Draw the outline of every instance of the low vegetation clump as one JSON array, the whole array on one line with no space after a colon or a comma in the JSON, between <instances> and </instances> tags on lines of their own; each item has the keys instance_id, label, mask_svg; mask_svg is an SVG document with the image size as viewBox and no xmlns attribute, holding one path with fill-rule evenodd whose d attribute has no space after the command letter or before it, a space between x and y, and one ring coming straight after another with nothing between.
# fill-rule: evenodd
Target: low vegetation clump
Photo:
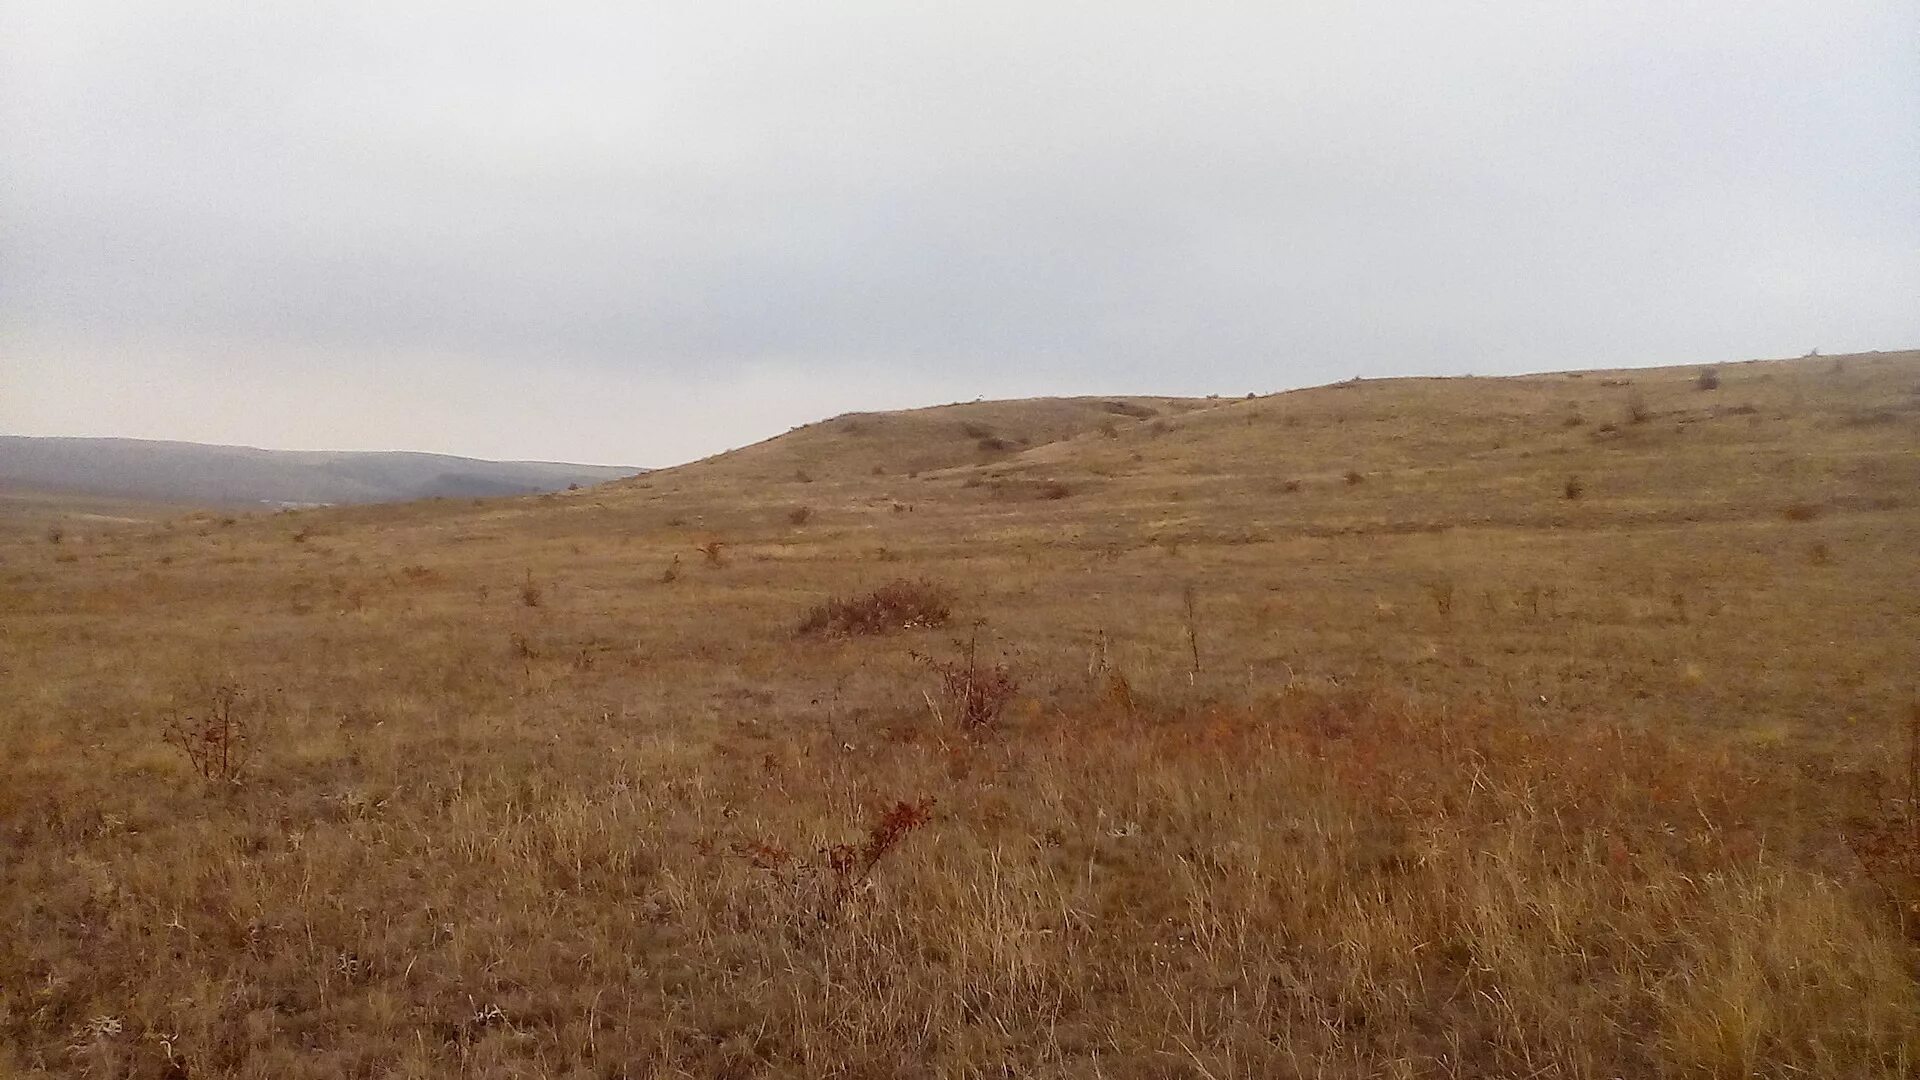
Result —
<instances>
[{"instance_id":1,"label":"low vegetation clump","mask_svg":"<svg viewBox=\"0 0 1920 1080\"><path fill-rule=\"evenodd\" d=\"M976 633L958 657L949 661L930 656L918 656L938 679L938 694L928 698L937 720L954 723L965 729L982 729L996 724L1018 692L1019 684L1010 666L1004 663L984 663L978 658Z\"/></svg>"},{"instance_id":2,"label":"low vegetation clump","mask_svg":"<svg viewBox=\"0 0 1920 1080\"><path fill-rule=\"evenodd\" d=\"M195 775L211 784L227 785L239 783L253 756L258 736L254 725L246 719L242 693L237 686L221 686L211 690L202 706L190 712L175 713L162 725L162 741L179 752Z\"/></svg>"},{"instance_id":3,"label":"low vegetation clump","mask_svg":"<svg viewBox=\"0 0 1920 1080\"><path fill-rule=\"evenodd\" d=\"M885 634L895 631L941 627L950 622L952 595L945 587L927 580L898 579L862 596L830 599L812 608L799 624L798 633L802 636L837 638Z\"/></svg>"},{"instance_id":4,"label":"low vegetation clump","mask_svg":"<svg viewBox=\"0 0 1920 1080\"><path fill-rule=\"evenodd\" d=\"M1642 424L1651 419L1652 414L1644 395L1637 390L1630 393L1627 400L1627 420L1633 424Z\"/></svg>"},{"instance_id":5,"label":"low vegetation clump","mask_svg":"<svg viewBox=\"0 0 1920 1080\"><path fill-rule=\"evenodd\" d=\"M1822 509L1820 505L1809 502L1800 502L1787 505L1782 511L1782 516L1787 520L1793 522L1808 522L1816 519L1821 515Z\"/></svg>"}]
</instances>

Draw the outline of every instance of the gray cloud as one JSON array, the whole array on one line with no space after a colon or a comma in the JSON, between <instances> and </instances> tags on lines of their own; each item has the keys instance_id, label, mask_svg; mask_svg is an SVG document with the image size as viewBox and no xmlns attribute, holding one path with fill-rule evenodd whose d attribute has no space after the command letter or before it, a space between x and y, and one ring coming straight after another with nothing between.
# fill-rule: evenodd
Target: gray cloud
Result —
<instances>
[{"instance_id":1,"label":"gray cloud","mask_svg":"<svg viewBox=\"0 0 1920 1080\"><path fill-rule=\"evenodd\" d=\"M1920 342L1920 13L1910 3L1353 5L619 5L546 14L480 6L99 5L14 0L0 17L0 429L660 462L730 446L825 411L1029 392L1244 392L1367 375L1687 361Z\"/></svg>"}]
</instances>

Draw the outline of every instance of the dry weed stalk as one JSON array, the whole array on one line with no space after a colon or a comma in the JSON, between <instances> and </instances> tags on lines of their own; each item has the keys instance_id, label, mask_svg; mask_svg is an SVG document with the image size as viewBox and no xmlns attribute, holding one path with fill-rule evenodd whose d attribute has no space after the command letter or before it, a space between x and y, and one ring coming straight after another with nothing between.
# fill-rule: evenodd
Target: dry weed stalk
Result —
<instances>
[{"instance_id":1,"label":"dry weed stalk","mask_svg":"<svg viewBox=\"0 0 1920 1080\"><path fill-rule=\"evenodd\" d=\"M963 654L955 661L945 661L919 653L910 654L934 671L939 682L940 700L936 702L932 694L926 695L930 708L937 720L944 724L951 720L970 730L985 728L995 724L1018 691L1020 685L1007 664L984 665L979 662L977 648L980 623L976 622Z\"/></svg>"},{"instance_id":2,"label":"dry weed stalk","mask_svg":"<svg viewBox=\"0 0 1920 1080\"><path fill-rule=\"evenodd\" d=\"M238 713L242 694L236 686L222 685L212 689L206 708L200 716L175 714L163 723L162 740L182 752L196 774L209 783L238 784L256 748L253 727Z\"/></svg>"},{"instance_id":3,"label":"dry weed stalk","mask_svg":"<svg viewBox=\"0 0 1920 1080\"><path fill-rule=\"evenodd\" d=\"M1201 670L1201 661L1199 643L1197 600L1197 588L1189 581L1183 588L1182 601L1184 629L1188 647L1190 665L1189 682L1197 680Z\"/></svg>"}]
</instances>

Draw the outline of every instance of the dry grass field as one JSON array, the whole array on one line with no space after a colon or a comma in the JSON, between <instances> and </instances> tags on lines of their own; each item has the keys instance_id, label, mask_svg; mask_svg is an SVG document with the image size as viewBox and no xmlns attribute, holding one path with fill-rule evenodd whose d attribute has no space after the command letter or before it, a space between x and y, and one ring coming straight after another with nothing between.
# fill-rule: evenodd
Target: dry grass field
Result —
<instances>
[{"instance_id":1,"label":"dry grass field","mask_svg":"<svg viewBox=\"0 0 1920 1080\"><path fill-rule=\"evenodd\" d=\"M705 462L542 498L158 519L15 499L0 543L0 1075L119 1077L1900 1077L1920 1074L1920 711L1920 352L1516 378L1369 381L1248 399L989 402L828 420Z\"/></svg>"}]
</instances>

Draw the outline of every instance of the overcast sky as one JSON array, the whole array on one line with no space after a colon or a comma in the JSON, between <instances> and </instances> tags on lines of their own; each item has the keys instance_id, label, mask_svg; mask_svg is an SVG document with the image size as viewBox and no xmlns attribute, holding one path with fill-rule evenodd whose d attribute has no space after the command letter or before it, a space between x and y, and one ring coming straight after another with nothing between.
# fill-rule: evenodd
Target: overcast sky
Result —
<instances>
[{"instance_id":1,"label":"overcast sky","mask_svg":"<svg viewBox=\"0 0 1920 1080\"><path fill-rule=\"evenodd\" d=\"M1920 3L1877 2L1313 3L785 3L341 5L0 0L0 432L139 436L310 448L388 448L645 465L677 463L842 411L1030 394L1263 392L1353 377L1692 362L1920 345Z\"/></svg>"}]
</instances>

